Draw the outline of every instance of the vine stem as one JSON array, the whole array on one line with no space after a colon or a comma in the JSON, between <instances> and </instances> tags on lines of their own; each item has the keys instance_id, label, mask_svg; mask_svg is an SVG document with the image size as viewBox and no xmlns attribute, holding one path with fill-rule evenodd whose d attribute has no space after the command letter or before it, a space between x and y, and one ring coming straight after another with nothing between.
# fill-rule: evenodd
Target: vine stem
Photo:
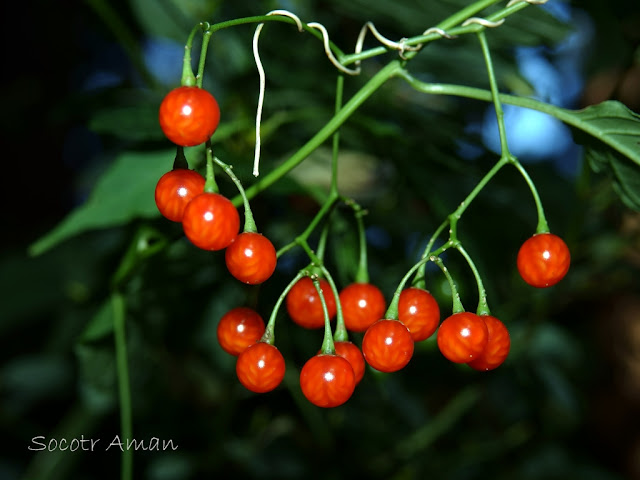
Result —
<instances>
[{"instance_id":1,"label":"vine stem","mask_svg":"<svg viewBox=\"0 0 640 480\"><path fill-rule=\"evenodd\" d=\"M278 312L282 303L293 286L302 278L308 274L304 271L300 271L289 284L285 288L278 298L271 313L263 334L260 341L273 345L275 340L275 324Z\"/></svg>"},{"instance_id":2,"label":"vine stem","mask_svg":"<svg viewBox=\"0 0 640 480\"><path fill-rule=\"evenodd\" d=\"M402 69L399 60L393 60L380 70L355 94L344 105L312 138L290 157L277 167L251 186L246 191L247 197L251 198L270 186L294 168L304 160L323 143L381 86L390 78L399 73ZM242 199L238 196L231 200L238 206Z\"/></svg>"},{"instance_id":3,"label":"vine stem","mask_svg":"<svg viewBox=\"0 0 640 480\"><path fill-rule=\"evenodd\" d=\"M299 235L295 240L280 248L276 253L277 259L279 257L294 247L305 243L310 235L320 222L331 210L340 197L337 195L330 195L328 199L324 203L314 218L310 223L303 233Z\"/></svg>"},{"instance_id":4,"label":"vine stem","mask_svg":"<svg viewBox=\"0 0 640 480\"><path fill-rule=\"evenodd\" d=\"M447 218L441 224L432 235L422 255L422 259L428 257L435 242L442 232L449 224L449 219ZM417 270L412 284L418 288L426 288L426 262L422 262Z\"/></svg>"},{"instance_id":5,"label":"vine stem","mask_svg":"<svg viewBox=\"0 0 640 480\"><path fill-rule=\"evenodd\" d=\"M126 338L125 311L125 302L123 296L118 292L113 292L111 298L114 323L114 334L120 409L120 427L123 440L126 441L133 439L132 426L132 410ZM121 459L121 480L132 480L133 476L133 449L128 448L123 451Z\"/></svg>"},{"instance_id":6,"label":"vine stem","mask_svg":"<svg viewBox=\"0 0 640 480\"><path fill-rule=\"evenodd\" d=\"M500 139L502 158L506 158L515 167L524 178L530 189L536 206L538 221L536 232L541 233L549 230L541 200L537 191L535 185L524 168L515 156L510 153L508 146L504 114L491 58L490 51L485 33L483 30L477 33L485 61L497 120Z\"/></svg>"},{"instance_id":7,"label":"vine stem","mask_svg":"<svg viewBox=\"0 0 640 480\"><path fill-rule=\"evenodd\" d=\"M311 278L319 297L323 312L324 322L324 331L323 340L320 351L324 354L335 355L335 349L330 322L328 310L322 289L317 275L312 275Z\"/></svg>"},{"instance_id":8,"label":"vine stem","mask_svg":"<svg viewBox=\"0 0 640 480\"><path fill-rule=\"evenodd\" d=\"M483 284L481 276L475 264L470 256L459 242L453 246L465 258L476 280L478 292L478 300L477 315L490 315L490 311L487 300L486 290Z\"/></svg>"},{"instance_id":9,"label":"vine stem","mask_svg":"<svg viewBox=\"0 0 640 480\"><path fill-rule=\"evenodd\" d=\"M330 195L338 195L338 161L339 155L340 133L338 128L333 134L332 143L332 157L331 172ZM337 78L336 84L335 115L339 112L342 106L344 86L344 75L339 74Z\"/></svg>"},{"instance_id":10,"label":"vine stem","mask_svg":"<svg viewBox=\"0 0 640 480\"><path fill-rule=\"evenodd\" d=\"M205 153L206 157L206 164L205 183L203 191L207 193L218 193L219 189L215 179L215 173L213 167L213 155L210 140L207 140L206 143Z\"/></svg>"},{"instance_id":11,"label":"vine stem","mask_svg":"<svg viewBox=\"0 0 640 480\"><path fill-rule=\"evenodd\" d=\"M445 276L450 286L452 296L452 300L453 304L452 310L453 314L463 312L465 311L461 301L460 296L455 283L449 271L440 257L433 255L430 258L441 270Z\"/></svg>"},{"instance_id":12,"label":"vine stem","mask_svg":"<svg viewBox=\"0 0 640 480\"><path fill-rule=\"evenodd\" d=\"M193 42L196 33L201 27L201 23L192 28L188 37L184 48L183 63L183 67L181 81L181 86L196 86L197 82L191 65L192 59L191 54Z\"/></svg>"},{"instance_id":13,"label":"vine stem","mask_svg":"<svg viewBox=\"0 0 640 480\"><path fill-rule=\"evenodd\" d=\"M202 22L199 24L200 28L204 30L198 66L198 72L196 76L196 85L201 88L202 86L204 74L204 70L206 63L206 57L209 43L212 33L210 30L210 24L207 22Z\"/></svg>"},{"instance_id":14,"label":"vine stem","mask_svg":"<svg viewBox=\"0 0 640 480\"><path fill-rule=\"evenodd\" d=\"M231 166L225 163L215 156L214 157L211 152L209 154L213 156L213 161L220 166L235 184L243 200L245 217L244 222L244 227L243 231L246 232L256 233L258 231L250 205L250 204L242 184L238 178L234 173Z\"/></svg>"},{"instance_id":15,"label":"vine stem","mask_svg":"<svg viewBox=\"0 0 640 480\"><path fill-rule=\"evenodd\" d=\"M507 141L506 128L504 122L504 114L502 106L492 61L490 51L484 30L482 30L477 33L477 37L480 43L486 66L490 87L492 93L493 101L498 127L501 149L501 153L502 157L511 157Z\"/></svg>"}]
</instances>

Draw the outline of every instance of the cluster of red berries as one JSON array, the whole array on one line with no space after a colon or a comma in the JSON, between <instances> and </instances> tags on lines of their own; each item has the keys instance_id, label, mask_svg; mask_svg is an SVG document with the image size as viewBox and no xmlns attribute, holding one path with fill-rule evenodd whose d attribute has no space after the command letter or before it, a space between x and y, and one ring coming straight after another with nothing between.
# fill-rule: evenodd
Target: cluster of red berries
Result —
<instances>
[{"instance_id":1,"label":"cluster of red berries","mask_svg":"<svg viewBox=\"0 0 640 480\"><path fill-rule=\"evenodd\" d=\"M181 223L186 237L197 247L210 251L225 250L225 259L229 272L237 279L248 284L261 284L272 275L276 266L276 251L270 240L260 233L248 231L240 233L240 217L237 209L228 198L218 193L205 191L205 178L198 172L185 168L174 168L163 175L155 186L155 202L160 213L169 220ZM160 105L159 116L161 128L169 140L181 147L198 145L208 141L219 125L220 113L218 103L210 93L199 87L182 86L174 89L167 94Z\"/></svg>"},{"instance_id":2,"label":"cluster of red berries","mask_svg":"<svg viewBox=\"0 0 640 480\"><path fill-rule=\"evenodd\" d=\"M348 400L363 377L367 365L381 372L395 372L405 367L413 356L415 342L423 341L436 334L439 351L449 360L482 371L494 370L506 360L511 346L509 333L503 322L491 315L480 315L465 311L455 312L442 321L439 305L429 291L413 286L403 289L398 299L397 318L386 318L387 306L383 293L372 283L357 282L344 287L336 298L327 279L303 276L286 293L287 314L295 324L308 329L322 328L337 315L339 301L346 331L363 333L361 349L349 340L334 342L335 353L318 352L305 363L300 373L300 388L311 403L324 408L339 406ZM163 176L157 184L155 196L159 211L170 220L182 223L185 234L194 245L206 250L225 250L226 265L233 276L246 284L259 284L268 279L275 269L277 256L274 247L266 237L254 232L239 233L240 220L237 210L228 199L218 193L204 192L205 180L199 173L186 169L174 169ZM285 372L285 359L266 333L265 322L256 311L247 307L235 307L222 317L217 328L218 342L224 351L236 357L236 373L240 383L250 391L261 393L270 391L281 385ZM219 110L211 94L197 87L180 87L169 93L160 107L160 123L168 138L178 145L193 146L208 140L219 123ZM553 286L567 274L570 262L569 250L562 238L550 233L539 233L525 241L518 252L517 268L524 281L537 288Z\"/></svg>"}]
</instances>

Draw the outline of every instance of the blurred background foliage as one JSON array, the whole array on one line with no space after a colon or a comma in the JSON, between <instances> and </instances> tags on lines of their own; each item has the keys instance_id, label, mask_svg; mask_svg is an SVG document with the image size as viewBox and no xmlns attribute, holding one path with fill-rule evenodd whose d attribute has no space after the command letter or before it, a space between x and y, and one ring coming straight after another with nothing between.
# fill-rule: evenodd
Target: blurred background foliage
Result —
<instances>
[{"instance_id":1,"label":"blurred background foliage","mask_svg":"<svg viewBox=\"0 0 640 480\"><path fill-rule=\"evenodd\" d=\"M261 287L243 287L225 271L223 254L198 251L182 237L179 226L158 217L153 200L154 183L172 164L175 153L157 126L157 108L166 91L179 84L183 46L190 29L199 21L217 22L286 8L308 21L324 23L338 47L351 51L360 28L369 19L391 40L418 34L469 3L462 0L399 2L391 0L289 0L256 2L153 0L3 3L3 49L7 65L2 93L5 158L3 249L0 258L1 371L0 376L1 479L111 479L119 477L120 451L103 451L120 429L109 294L112 276L134 237L149 231L167 245L139 265L125 285L135 438L173 439L176 451L135 452L135 478L153 480L224 478L537 479L640 480L640 215L620 200L609 177L592 172L567 127L545 115L516 108L506 108L510 144L539 187L552 231L564 237L572 250L572 268L564 281L547 291L535 291L521 282L514 265L518 246L534 232L536 220L531 194L515 171L503 170L468 209L459 225L459 235L483 276L493 314L505 321L512 335L512 351L504 366L485 375L445 361L432 339L420 343L408 367L388 376L369 370L348 403L331 411L315 408L301 396L297 376L302 364L321 346L321 332L300 330L280 311L275 339L288 364L284 385L267 395L250 394L236 380L233 360L218 347L215 331L221 315L238 304L253 305L266 319L282 289L307 262L297 249L282 257L276 275ZM486 102L418 94L397 79L382 87L341 129L340 189L365 206L370 275L389 300L401 277L419 257L428 237L496 161L494 119ZM564 2L551 0L544 9L530 6L487 34L502 90L578 109L612 98L640 112L640 5L634 0ZM268 79L264 111L262 172L267 173L310 138L332 116L336 73L316 39L285 24L267 24L259 44ZM203 83L221 103L222 125L214 137L215 152L250 186L258 78L251 51L252 25L219 31L212 37ZM317 209L329 179L327 144L252 202L258 228L280 248L302 232ZM485 67L474 37L432 43L411 62L410 71L420 79L486 87ZM357 259L355 223L347 210L334 213L326 260L340 288L353 280ZM96 452L29 452L35 437L101 439ZM461 259L449 253L444 258L459 285L465 308L474 310L477 300L473 280ZM430 268L427 286L440 302L443 318L451 312L450 292L441 274ZM362 76L345 78L346 99L390 58L391 54L363 62ZM55 229L60 235L30 256L28 248ZM203 168L201 152L194 148L186 153L194 168ZM219 175L221 192L234 197L234 185ZM63 228L70 217L84 226L80 232Z\"/></svg>"}]
</instances>

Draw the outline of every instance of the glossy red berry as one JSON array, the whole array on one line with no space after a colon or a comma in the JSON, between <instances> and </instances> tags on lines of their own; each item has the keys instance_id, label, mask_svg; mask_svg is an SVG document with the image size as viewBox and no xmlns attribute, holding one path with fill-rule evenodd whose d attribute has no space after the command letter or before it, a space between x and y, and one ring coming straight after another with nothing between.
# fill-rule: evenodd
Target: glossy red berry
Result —
<instances>
[{"instance_id":1,"label":"glossy red berry","mask_svg":"<svg viewBox=\"0 0 640 480\"><path fill-rule=\"evenodd\" d=\"M261 316L253 309L246 307L237 307L232 309L222 316L217 327L217 338L219 343L223 350L232 355L237 356L249 346L259 341L265 330L265 325Z\"/></svg>"},{"instance_id":2,"label":"glossy red berry","mask_svg":"<svg viewBox=\"0 0 640 480\"><path fill-rule=\"evenodd\" d=\"M354 373L356 386L362 379L365 372L365 361L361 350L353 343L349 341L336 341L334 344L336 354L346 359L352 366ZM320 354L321 350L317 353Z\"/></svg>"},{"instance_id":3,"label":"glossy red berry","mask_svg":"<svg viewBox=\"0 0 640 480\"><path fill-rule=\"evenodd\" d=\"M340 291L339 296L344 320L347 330L355 332L363 332L371 325L383 317L386 310L386 302L384 296L379 288L372 284L368 283L352 283Z\"/></svg>"},{"instance_id":4,"label":"glossy red berry","mask_svg":"<svg viewBox=\"0 0 640 480\"><path fill-rule=\"evenodd\" d=\"M220 119L220 110L217 101L207 90L194 86L182 86L172 90L164 97L159 109L159 120L161 128L168 139L178 145L186 147L200 145L210 138L218 127Z\"/></svg>"},{"instance_id":5,"label":"glossy red berry","mask_svg":"<svg viewBox=\"0 0 640 480\"><path fill-rule=\"evenodd\" d=\"M399 298L398 309L398 318L409 330L414 342L422 341L430 337L436 330L440 322L440 310L437 302L430 292L421 288L413 287L409 287L402 291Z\"/></svg>"},{"instance_id":6,"label":"glossy red berry","mask_svg":"<svg viewBox=\"0 0 640 480\"><path fill-rule=\"evenodd\" d=\"M414 342L408 329L402 322L390 319L381 319L370 326L366 331L363 338L362 347L362 351L366 362L373 368L382 372L395 372L405 367L409 362L413 355L414 349Z\"/></svg>"},{"instance_id":7,"label":"glossy red berry","mask_svg":"<svg viewBox=\"0 0 640 480\"><path fill-rule=\"evenodd\" d=\"M237 236L225 250L225 259L226 265L229 271L235 278L244 283L253 285L262 283L268 279L275 271L277 260L275 248L269 239L261 234L249 232L243 232Z\"/></svg>"},{"instance_id":8,"label":"glossy red berry","mask_svg":"<svg viewBox=\"0 0 640 480\"><path fill-rule=\"evenodd\" d=\"M507 328L504 323L495 317L487 315L481 315L488 329L488 339L486 347L480 355L474 360L468 363L471 368L481 371L486 371L494 369L501 365L508 356L510 349L510 336Z\"/></svg>"},{"instance_id":9,"label":"glossy red berry","mask_svg":"<svg viewBox=\"0 0 640 480\"><path fill-rule=\"evenodd\" d=\"M559 237L550 233L543 233L534 235L526 240L520 248L517 257L517 267L520 274L524 281L533 287L542 288L548 287L554 285L564 278L568 271L570 266L570 252L565 242Z\"/></svg>"},{"instance_id":10,"label":"glossy red berry","mask_svg":"<svg viewBox=\"0 0 640 480\"><path fill-rule=\"evenodd\" d=\"M198 172L184 168L179 168L167 172L158 180L155 190L155 203L160 213L166 218L175 222L181 222L186 205L196 196L204 192L205 178Z\"/></svg>"},{"instance_id":11,"label":"glossy red berry","mask_svg":"<svg viewBox=\"0 0 640 480\"><path fill-rule=\"evenodd\" d=\"M288 314L295 323L302 327L311 329L324 327L324 315L321 301L313 282L310 277L303 277L290 289L286 297L286 306ZM328 282L323 279L319 279L319 284L324 297L330 319L334 317L336 313L336 307L335 298Z\"/></svg>"},{"instance_id":12,"label":"glossy red berry","mask_svg":"<svg viewBox=\"0 0 640 480\"><path fill-rule=\"evenodd\" d=\"M225 248L237 237L240 226L240 218L237 210L230 200L219 194L205 192L193 198L186 206L183 215L182 223L184 232L188 239L196 246L205 250L220 250Z\"/></svg>"},{"instance_id":13,"label":"glossy red berry","mask_svg":"<svg viewBox=\"0 0 640 480\"><path fill-rule=\"evenodd\" d=\"M455 363L467 363L479 357L483 352L487 344L488 338L488 329L483 319L479 316L470 312L460 312L450 316L443 321L438 330L437 337L437 344L442 354L449 360Z\"/></svg>"},{"instance_id":14,"label":"glossy red berry","mask_svg":"<svg viewBox=\"0 0 640 480\"><path fill-rule=\"evenodd\" d=\"M279 350L275 346L260 341L248 347L237 356L236 367L236 373L239 380L242 385L249 390L258 393L264 393L273 390L282 382L285 372L285 363L284 358Z\"/></svg>"},{"instance_id":15,"label":"glossy red berry","mask_svg":"<svg viewBox=\"0 0 640 480\"><path fill-rule=\"evenodd\" d=\"M356 383L353 369L349 361L339 355L319 354L309 359L304 365L300 374L300 386L303 394L314 405L325 408L332 408L343 404L352 396Z\"/></svg>"}]
</instances>

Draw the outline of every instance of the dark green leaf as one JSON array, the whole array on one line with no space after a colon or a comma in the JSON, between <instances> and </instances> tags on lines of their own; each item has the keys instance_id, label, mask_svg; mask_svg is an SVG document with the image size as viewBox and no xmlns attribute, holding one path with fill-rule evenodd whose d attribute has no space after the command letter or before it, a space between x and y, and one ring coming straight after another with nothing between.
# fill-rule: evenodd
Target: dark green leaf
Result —
<instances>
[{"instance_id":1,"label":"dark green leaf","mask_svg":"<svg viewBox=\"0 0 640 480\"><path fill-rule=\"evenodd\" d=\"M152 218L159 215L154 199L155 186L159 178L172 167L175 151L164 150L141 153L135 152L127 152L118 157L103 175L86 203L73 211L50 232L30 246L29 251L30 255L38 255L48 250L64 240L88 230L121 226L136 218Z\"/></svg>"},{"instance_id":2,"label":"dark green leaf","mask_svg":"<svg viewBox=\"0 0 640 480\"><path fill-rule=\"evenodd\" d=\"M89 128L97 133L113 135L119 138L135 140L160 140L165 137L158 123L158 105L141 105L139 106L126 106L103 109L95 114L89 123Z\"/></svg>"}]
</instances>

